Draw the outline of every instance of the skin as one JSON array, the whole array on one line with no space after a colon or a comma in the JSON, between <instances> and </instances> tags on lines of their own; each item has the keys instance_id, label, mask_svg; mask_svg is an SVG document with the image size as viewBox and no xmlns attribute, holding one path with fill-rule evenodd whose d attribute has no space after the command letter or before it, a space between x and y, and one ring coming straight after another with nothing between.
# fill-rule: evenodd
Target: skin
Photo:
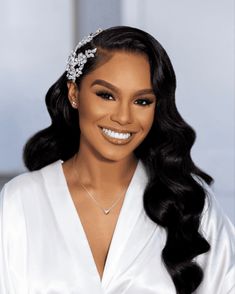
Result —
<instances>
[{"instance_id":1,"label":"skin","mask_svg":"<svg viewBox=\"0 0 235 294\"><path fill-rule=\"evenodd\" d=\"M136 148L146 137L152 125L156 103L156 98L152 91L149 62L145 55L121 52L115 52L110 59L85 76L81 82L79 91L75 83L68 82L68 97L72 106L77 109L79 116L79 125L81 133L79 151L74 157L63 164L63 168L68 187L88 241L100 278L102 279L104 269L113 234L127 190L138 162L133 153ZM130 142L124 145L110 142L105 139L99 126L135 132ZM94 197L102 207L108 208L119 198L120 200L106 216L87 194L78 182L81 182ZM144 106L149 99L151 104Z\"/></svg>"}]
</instances>

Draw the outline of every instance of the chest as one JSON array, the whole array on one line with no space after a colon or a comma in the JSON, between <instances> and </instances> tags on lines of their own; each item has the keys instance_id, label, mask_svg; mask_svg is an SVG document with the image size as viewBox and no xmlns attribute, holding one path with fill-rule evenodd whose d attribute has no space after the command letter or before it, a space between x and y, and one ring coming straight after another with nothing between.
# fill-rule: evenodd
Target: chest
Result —
<instances>
[{"instance_id":1,"label":"chest","mask_svg":"<svg viewBox=\"0 0 235 294\"><path fill-rule=\"evenodd\" d=\"M83 228L83 230L90 248L97 270L101 280L103 275L105 264L108 254L110 246L120 212L123 203L123 199L120 200L115 207L111 209L110 213L106 215L94 202L94 201L85 195L83 191L80 191L80 195L79 199L74 198L74 204L76 208L77 213ZM105 208L111 207L106 205L101 207Z\"/></svg>"}]
</instances>

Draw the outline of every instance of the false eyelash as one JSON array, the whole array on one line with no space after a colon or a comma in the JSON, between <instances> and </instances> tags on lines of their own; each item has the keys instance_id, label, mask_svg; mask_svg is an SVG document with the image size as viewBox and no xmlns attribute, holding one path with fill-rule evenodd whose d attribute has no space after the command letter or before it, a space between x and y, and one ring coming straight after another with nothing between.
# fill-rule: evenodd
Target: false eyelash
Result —
<instances>
[{"instance_id":1,"label":"false eyelash","mask_svg":"<svg viewBox=\"0 0 235 294\"><path fill-rule=\"evenodd\" d=\"M95 94L106 100L110 100L109 99L102 97L105 96L112 96L113 98L113 95L111 93L102 91L100 91Z\"/></svg>"},{"instance_id":2,"label":"false eyelash","mask_svg":"<svg viewBox=\"0 0 235 294\"><path fill-rule=\"evenodd\" d=\"M144 101L147 103L145 104L139 104L142 106L147 106L153 103L154 102L149 99L139 98L141 99L137 99L137 101Z\"/></svg>"}]
</instances>

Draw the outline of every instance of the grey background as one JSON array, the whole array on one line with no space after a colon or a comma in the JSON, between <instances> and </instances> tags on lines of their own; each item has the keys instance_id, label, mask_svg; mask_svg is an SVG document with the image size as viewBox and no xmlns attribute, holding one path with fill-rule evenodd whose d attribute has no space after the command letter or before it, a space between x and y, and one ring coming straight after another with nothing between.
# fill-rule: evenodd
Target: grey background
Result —
<instances>
[{"instance_id":1,"label":"grey background","mask_svg":"<svg viewBox=\"0 0 235 294\"><path fill-rule=\"evenodd\" d=\"M178 83L176 96L177 104L181 114L186 120L197 131L197 140L192 150L192 157L199 166L213 176L215 180L214 190L217 198L230 218L235 224L235 216L234 181L235 177L234 154L235 140L234 135L234 76L234 2L230 0L223 1L217 0L199 0L195 1L177 0L150 0L142 1L138 0L118 1L112 0L81 1L71 0L67 1L57 0L46 1L14 0L0 0L0 35L1 39L0 54L0 103L0 185L16 174L20 173L25 170L21 159L23 146L28 137L49 124L49 119L44 102L44 97L48 89L52 84L64 71L68 54L80 38L97 29L121 24L139 27L153 34L160 42L169 54L175 69Z\"/></svg>"}]
</instances>

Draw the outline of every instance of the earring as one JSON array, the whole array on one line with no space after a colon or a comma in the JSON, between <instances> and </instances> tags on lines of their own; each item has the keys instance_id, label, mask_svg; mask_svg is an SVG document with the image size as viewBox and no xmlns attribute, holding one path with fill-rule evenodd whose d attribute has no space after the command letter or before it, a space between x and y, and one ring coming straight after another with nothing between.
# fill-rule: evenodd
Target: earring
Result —
<instances>
[{"instance_id":1,"label":"earring","mask_svg":"<svg viewBox=\"0 0 235 294\"><path fill-rule=\"evenodd\" d=\"M72 101L72 106L73 108L77 108L77 103L74 101Z\"/></svg>"}]
</instances>

